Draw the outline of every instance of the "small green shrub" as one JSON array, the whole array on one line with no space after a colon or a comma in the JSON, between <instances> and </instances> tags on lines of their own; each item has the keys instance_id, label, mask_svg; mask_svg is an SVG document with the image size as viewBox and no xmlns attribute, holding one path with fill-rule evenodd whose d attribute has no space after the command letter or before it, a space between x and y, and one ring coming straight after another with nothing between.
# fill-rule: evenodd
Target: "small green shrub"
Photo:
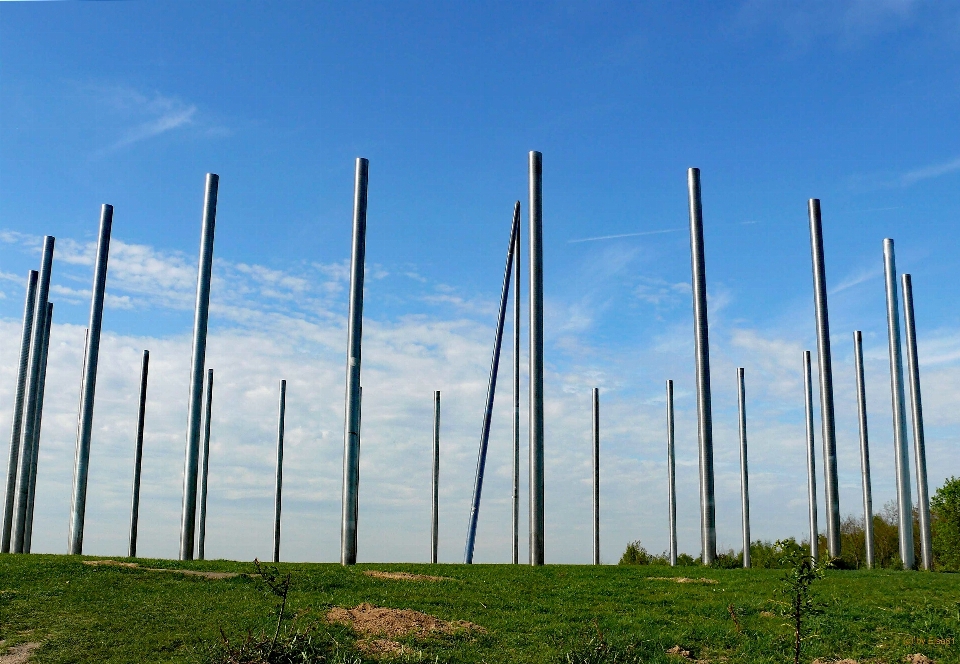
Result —
<instances>
[{"instance_id":1,"label":"small green shrub","mask_svg":"<svg viewBox=\"0 0 960 664\"><path fill-rule=\"evenodd\" d=\"M629 543L618 564L621 565L650 565L650 555L642 545L639 540Z\"/></svg>"}]
</instances>

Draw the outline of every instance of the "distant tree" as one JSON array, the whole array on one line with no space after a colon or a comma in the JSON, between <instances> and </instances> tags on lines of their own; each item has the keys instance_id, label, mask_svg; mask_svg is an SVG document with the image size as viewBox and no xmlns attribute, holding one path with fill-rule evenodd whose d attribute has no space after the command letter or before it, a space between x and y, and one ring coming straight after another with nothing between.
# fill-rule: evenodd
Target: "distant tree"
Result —
<instances>
[{"instance_id":1,"label":"distant tree","mask_svg":"<svg viewBox=\"0 0 960 664\"><path fill-rule=\"evenodd\" d=\"M960 571L960 478L950 477L936 492L931 501L931 521L932 539L935 567L940 570Z\"/></svg>"},{"instance_id":2,"label":"distant tree","mask_svg":"<svg viewBox=\"0 0 960 664\"><path fill-rule=\"evenodd\" d=\"M650 556L639 540L632 542L628 543L627 547L618 564L621 565L650 565Z\"/></svg>"}]
</instances>

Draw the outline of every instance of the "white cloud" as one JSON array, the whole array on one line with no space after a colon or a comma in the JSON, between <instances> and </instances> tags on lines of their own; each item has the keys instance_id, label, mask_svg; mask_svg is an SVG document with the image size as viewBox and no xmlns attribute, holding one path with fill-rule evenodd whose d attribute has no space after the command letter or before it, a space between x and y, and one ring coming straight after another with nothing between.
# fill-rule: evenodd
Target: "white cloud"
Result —
<instances>
[{"instance_id":1,"label":"white cloud","mask_svg":"<svg viewBox=\"0 0 960 664\"><path fill-rule=\"evenodd\" d=\"M956 158L948 161L924 167L910 171L902 175L900 180L901 186L908 186L924 180L939 177L960 170L960 158Z\"/></svg>"}]
</instances>

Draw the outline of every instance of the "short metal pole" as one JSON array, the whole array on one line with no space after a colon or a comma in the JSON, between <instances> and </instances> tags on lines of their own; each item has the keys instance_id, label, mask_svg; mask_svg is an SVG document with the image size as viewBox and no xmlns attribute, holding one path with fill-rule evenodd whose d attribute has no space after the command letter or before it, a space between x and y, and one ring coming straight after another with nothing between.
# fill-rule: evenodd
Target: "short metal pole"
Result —
<instances>
[{"instance_id":1,"label":"short metal pole","mask_svg":"<svg viewBox=\"0 0 960 664\"><path fill-rule=\"evenodd\" d=\"M32 442L35 438L43 345L49 288L52 268L55 240L52 236L45 236L34 308L33 324L31 332L29 368L28 368L21 439L19 443L20 447L19 469L17 479L11 549L13 553L23 553L24 549L32 460Z\"/></svg>"},{"instance_id":2,"label":"short metal pole","mask_svg":"<svg viewBox=\"0 0 960 664\"><path fill-rule=\"evenodd\" d=\"M208 480L212 402L212 396L214 384L214 369L208 369L207 376L205 406L202 445L202 465L200 479L200 505L198 551L198 560L204 560L205 542L205 531L207 507Z\"/></svg>"},{"instance_id":3,"label":"short metal pole","mask_svg":"<svg viewBox=\"0 0 960 664\"><path fill-rule=\"evenodd\" d=\"M915 565L911 490L909 478L909 461L902 366L897 285L894 245L892 238L883 239L884 266L886 297L892 408L895 451L895 462L899 523L899 541L901 561L905 569L912 569Z\"/></svg>"},{"instance_id":4,"label":"short metal pole","mask_svg":"<svg viewBox=\"0 0 960 664\"><path fill-rule=\"evenodd\" d=\"M738 391L741 479L742 526L743 544L743 568L751 568L750 543L751 545L749 502L747 437L745 403L745 385L744 368L737 368L738 383Z\"/></svg>"},{"instance_id":5,"label":"short metal pole","mask_svg":"<svg viewBox=\"0 0 960 664\"><path fill-rule=\"evenodd\" d=\"M23 552L31 553L32 535L39 453L41 436L42 414L44 399L45 383L54 305L48 301L44 324L45 328L44 334L36 418L36 425L31 455L32 459L30 476Z\"/></svg>"},{"instance_id":6,"label":"short metal pole","mask_svg":"<svg viewBox=\"0 0 960 664\"><path fill-rule=\"evenodd\" d=\"M128 557L136 558L137 546L138 526L143 445L143 438L145 419L145 411L148 383L149 361L149 350L144 350L142 357L139 398L138 419L136 437L135 460L132 495L132 500Z\"/></svg>"},{"instance_id":7,"label":"short metal pole","mask_svg":"<svg viewBox=\"0 0 960 664\"><path fill-rule=\"evenodd\" d=\"M275 498L274 541L274 562L278 563L280 559L281 523L282 472L283 466L283 459L285 412L286 380L280 380L280 386L277 443L276 483Z\"/></svg>"},{"instance_id":8,"label":"short metal pole","mask_svg":"<svg viewBox=\"0 0 960 664\"><path fill-rule=\"evenodd\" d=\"M188 419L186 435L185 460L180 543L180 560L193 560L197 501L198 467L200 450L201 407L203 389L208 320L219 176L208 172L206 178L198 272L198 279L191 365L190 388L188 403Z\"/></svg>"},{"instance_id":9,"label":"short metal pole","mask_svg":"<svg viewBox=\"0 0 960 664\"><path fill-rule=\"evenodd\" d=\"M811 356L810 351L803 351L803 367L805 398L805 412L808 484L808 500L810 535L810 556L815 561L819 559L819 534L817 520L816 471L814 422L813 409L812 380Z\"/></svg>"},{"instance_id":10,"label":"short metal pole","mask_svg":"<svg viewBox=\"0 0 960 664\"><path fill-rule=\"evenodd\" d=\"M872 506L872 494L870 470L868 432L861 330L853 333L854 339L856 374L861 464L866 560L867 567L873 569L875 562L875 553L874 530Z\"/></svg>"},{"instance_id":11,"label":"short metal pole","mask_svg":"<svg viewBox=\"0 0 960 664\"><path fill-rule=\"evenodd\" d=\"M921 543L922 568L930 572L933 568L933 558L926 458L918 356L911 274L901 275L904 304L904 320L906 336L908 380L910 388L911 405L919 510L919 520Z\"/></svg>"},{"instance_id":12,"label":"short metal pole","mask_svg":"<svg viewBox=\"0 0 960 664\"><path fill-rule=\"evenodd\" d=\"M14 399L14 410L12 418L10 447L5 495L1 553L9 553L14 516L17 476L18 476L24 405L32 331L34 320L38 272L32 269L28 274L17 376L17 382Z\"/></svg>"},{"instance_id":13,"label":"short metal pole","mask_svg":"<svg viewBox=\"0 0 960 664\"><path fill-rule=\"evenodd\" d=\"M357 547L360 435L360 382L364 265L369 161L359 157L356 161L351 262L351 275L349 300L348 337L345 401L344 450L341 537L341 565L352 565L356 563Z\"/></svg>"},{"instance_id":14,"label":"short metal pole","mask_svg":"<svg viewBox=\"0 0 960 664\"><path fill-rule=\"evenodd\" d=\"M488 387L482 424L480 442L469 518L464 557L465 564L472 564L474 549L489 438L494 402L508 297L509 293L511 272L513 265L513 254L515 247L515 241L520 222L520 205L518 201L515 206L503 280L494 346L488 380Z\"/></svg>"},{"instance_id":15,"label":"short metal pole","mask_svg":"<svg viewBox=\"0 0 960 664\"><path fill-rule=\"evenodd\" d=\"M816 318L822 434L824 452L825 492L827 515L827 542L831 558L838 558L841 553L839 497L836 451L836 440L833 384L827 297L820 203L819 199L809 199L808 206L812 260L814 299Z\"/></svg>"},{"instance_id":16,"label":"short metal pole","mask_svg":"<svg viewBox=\"0 0 960 664\"><path fill-rule=\"evenodd\" d=\"M513 383L514 411L513 434L514 439L513 460L513 498L512 531L513 536L512 549L512 564L519 564L519 528L520 506L520 368L521 336L520 332L521 310L521 228L518 224L515 246L514 263L514 306L513 329L514 336L513 357Z\"/></svg>"},{"instance_id":17,"label":"short metal pole","mask_svg":"<svg viewBox=\"0 0 960 664\"><path fill-rule=\"evenodd\" d=\"M702 561L704 565L711 565L716 557L716 528L714 462L712 432L712 412L710 379L708 317L700 178L699 168L689 168L688 173L688 196L690 227L693 305L695 337L698 419Z\"/></svg>"},{"instance_id":18,"label":"short metal pole","mask_svg":"<svg viewBox=\"0 0 960 664\"><path fill-rule=\"evenodd\" d=\"M671 566L676 566L677 562L676 506L675 467L674 414L674 389L673 380L666 380L667 450L668 490L669 547L669 558Z\"/></svg>"},{"instance_id":19,"label":"short metal pole","mask_svg":"<svg viewBox=\"0 0 960 664\"><path fill-rule=\"evenodd\" d=\"M440 415L441 393L438 389L434 394L433 460L432 467L432 489L431 512L431 563L436 564L438 560L438 498L439 476L440 432Z\"/></svg>"},{"instance_id":20,"label":"short metal pole","mask_svg":"<svg viewBox=\"0 0 960 664\"><path fill-rule=\"evenodd\" d=\"M530 540L530 563L535 566L544 565L544 403L543 384L544 380L543 291L542 210L542 153L532 150L528 155L530 252L529 337L530 341L529 356L529 406Z\"/></svg>"},{"instance_id":21,"label":"short metal pole","mask_svg":"<svg viewBox=\"0 0 960 664\"><path fill-rule=\"evenodd\" d=\"M599 399L599 388L592 388L592 414L593 488L593 522L594 530L593 553L594 565L600 565L600 475L599 460L600 446Z\"/></svg>"}]
</instances>

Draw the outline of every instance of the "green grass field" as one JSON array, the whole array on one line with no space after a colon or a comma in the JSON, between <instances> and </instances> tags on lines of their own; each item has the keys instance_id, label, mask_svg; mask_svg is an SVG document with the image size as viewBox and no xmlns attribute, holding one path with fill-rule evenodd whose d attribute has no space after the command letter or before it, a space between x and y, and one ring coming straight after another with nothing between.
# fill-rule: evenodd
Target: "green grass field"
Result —
<instances>
[{"instance_id":1,"label":"green grass field","mask_svg":"<svg viewBox=\"0 0 960 664\"><path fill-rule=\"evenodd\" d=\"M468 620L485 628L487 632L404 641L405 653L393 658L408 662L684 662L664 651L677 644L692 653L691 657L714 662L792 662L792 634L775 601L784 571L638 566L569 566L447 565L377 564L346 568L332 564L280 564L280 571L293 575L288 607L299 616L294 627L316 626L316 630L349 645L356 637L347 629L326 625L323 618L331 606L352 607L364 602L386 607L415 609L447 620ZM36 662L208 662L221 640L220 629L230 638L272 632L276 600L255 577L215 579L116 567L83 565L79 557L40 555L3 555L0 559L0 626L7 645L28 641L43 643L33 656ZM921 652L938 662L960 662L960 575L885 571L829 571L813 590L823 612L811 619L812 636L805 642L804 659L849 657L861 662L902 662L905 655ZM225 561L193 562L138 560L141 566L250 573L253 564ZM437 582L383 580L361 574L370 569L441 575L452 580ZM592 639L595 647L600 635L614 649L604 658L583 655ZM680 583L649 578L677 576L714 578L719 583ZM912 641L933 638L948 642L934 645Z\"/></svg>"}]
</instances>

